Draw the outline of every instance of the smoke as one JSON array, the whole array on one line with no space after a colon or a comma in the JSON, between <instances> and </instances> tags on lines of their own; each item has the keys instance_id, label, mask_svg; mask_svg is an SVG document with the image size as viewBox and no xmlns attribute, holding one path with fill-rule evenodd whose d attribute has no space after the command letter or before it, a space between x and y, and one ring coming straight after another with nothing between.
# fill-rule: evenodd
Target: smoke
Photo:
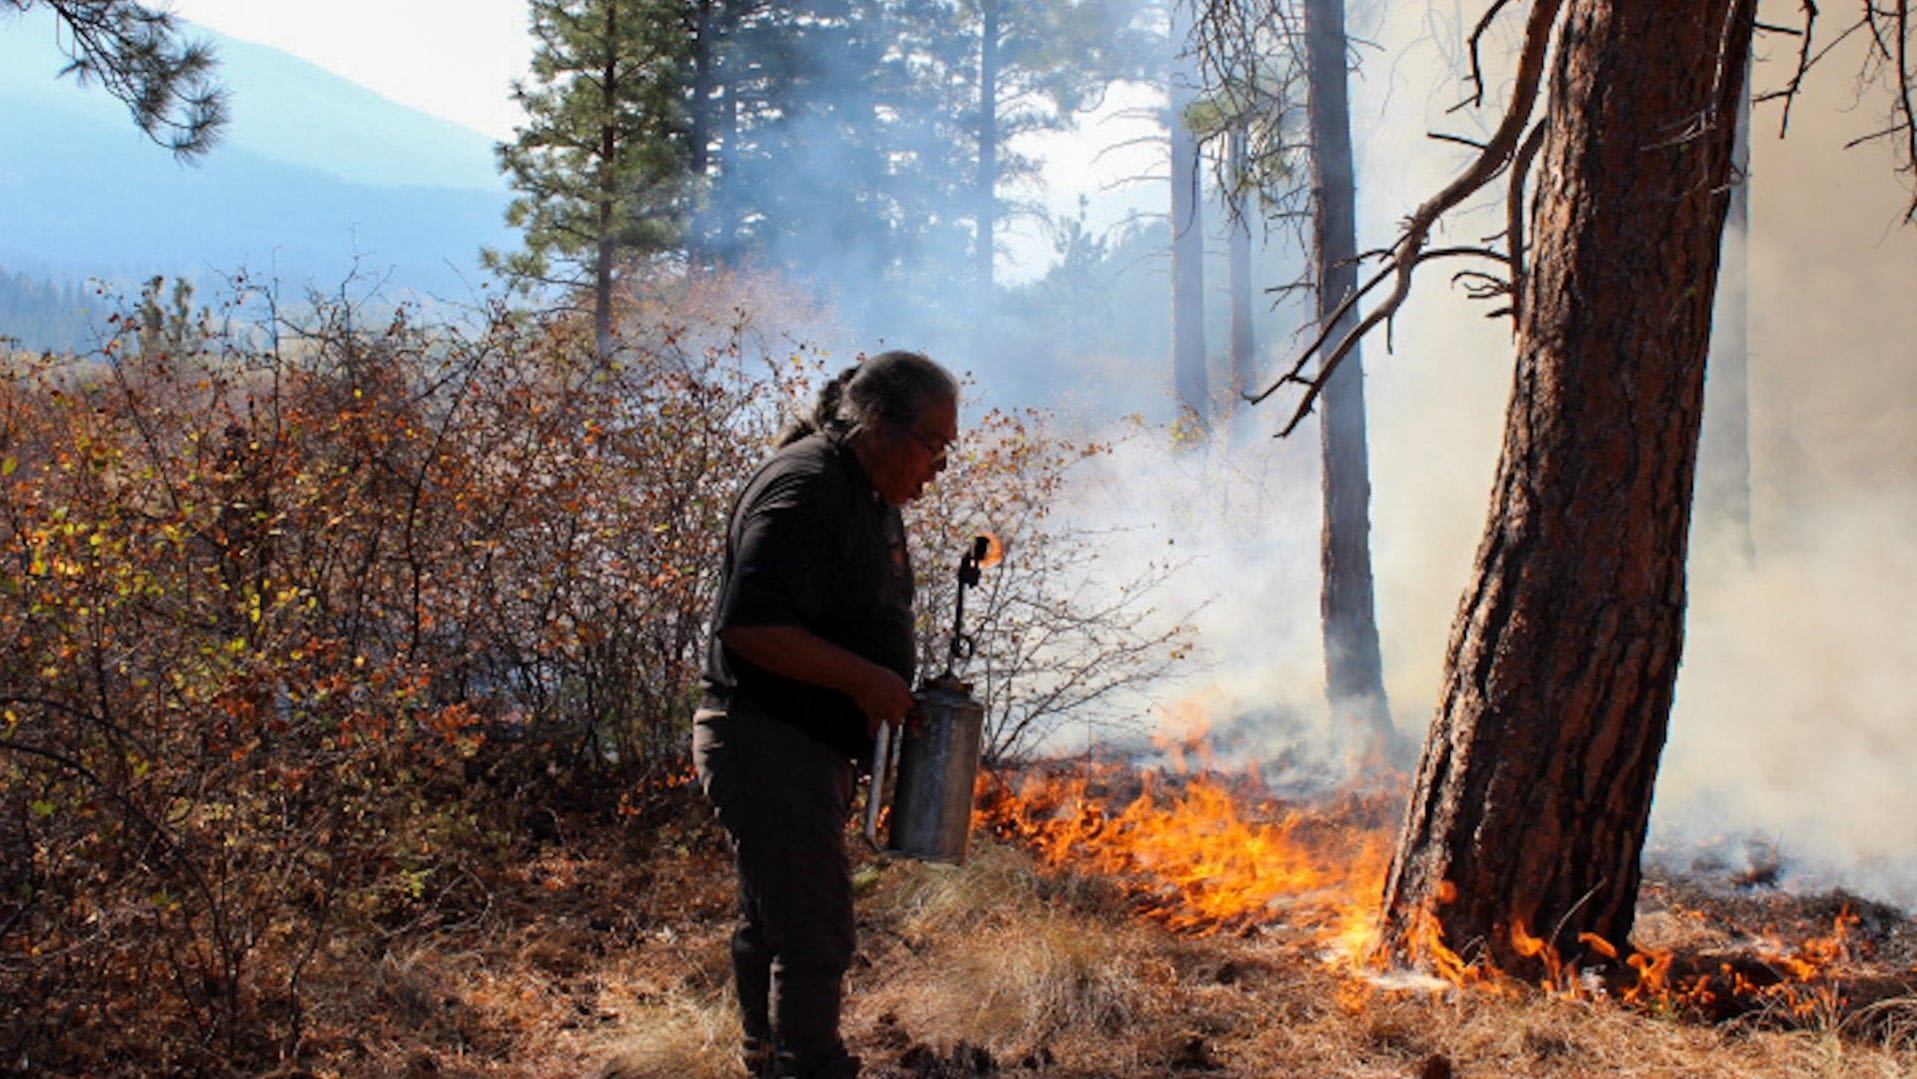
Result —
<instances>
[{"instance_id":1,"label":"smoke","mask_svg":"<svg viewBox=\"0 0 1917 1079\"><path fill-rule=\"evenodd\" d=\"M1909 197L1883 144L1844 150L1845 142L1880 126L1883 103L1857 99L1840 54L1793 109L1789 139L1779 140L1776 105L1756 110L1750 250L1750 563L1710 520L1698 523L1685 656L1652 824L1656 855L1683 866L1756 842L1777 855L1786 885L1844 887L1917 906L1917 730L1917 617L1902 598L1917 568L1917 317L1907 300L1917 273L1917 233L1896 223ZM1200 632L1194 659L1154 696L1165 736L1176 741L1206 726L1217 764L1277 763L1294 788L1345 777L1345 733L1334 728L1326 706L1318 606L1318 444L1314 422L1276 441L1295 398L1240 411L1205 447L1177 446L1160 425L1173 414L1165 264L1145 256L1107 260L1117 275L1081 282L1078 292L1044 292L1040 234L1021 243L1006 280L1028 292L1027 335L995 348L951 327L901 328L891 343L923 348L980 378L975 403L1056 406L1079 435L1120 438L1115 454L1089 463L1070 514L1109 535L1098 572L1122 576L1173 553L1183 568L1158 605L1159 617L1188 617ZM1364 350L1373 488L1372 529L1377 605L1393 721L1406 739L1422 740L1440 687L1445 645L1484 525L1513 371L1510 324L1451 285L1440 266L1423 272L1410 304ZM1452 111L1469 93L1463 44L1479 5L1396 5L1352 16L1361 69L1352 83L1362 249L1389 245L1403 217L1455 176L1471 151L1432 132L1482 138L1497 121L1510 40L1491 35L1483 107ZM1137 180L1156 163L1121 115L1144 100L1130 96L1071 143L1051 143L1050 189L1024 193L1065 211L1085 192L1095 231L1164 210L1164 185ZM1502 203L1490 196L1454 212L1435 243L1478 244L1502 231ZM1267 372L1286 366L1300 345L1295 311L1261 327L1261 358ZM1765 39L1755 77L1759 91L1780 85L1792 46ZM1266 288L1296 279L1297 263L1261 250L1259 272ZM1210 351L1223 353L1225 334L1210 333Z\"/></svg>"},{"instance_id":2,"label":"smoke","mask_svg":"<svg viewBox=\"0 0 1917 1079\"><path fill-rule=\"evenodd\" d=\"M1081 461L1069 504L1056 509L1063 527L1099 537L1097 563L1087 571L1108 582L1143 579L1154 565L1174 567L1172 578L1155 592L1141 630L1181 621L1194 628L1196 647L1171 677L1151 687L1147 715L1136 717L1163 742L1182 746L1203 740L1215 766L1233 767L1298 755L1323 756L1321 745L1302 751L1300 742L1322 743L1327 735L1317 609L1318 468L1315 443L1234 440L1222 431L1209 440L1175 445L1170 430L1141 423L1112 444L1111 452ZM1282 717L1265 730L1243 718L1253 714ZM1075 751L1068 732L1068 740L1053 748Z\"/></svg>"},{"instance_id":3,"label":"smoke","mask_svg":"<svg viewBox=\"0 0 1917 1079\"><path fill-rule=\"evenodd\" d=\"M1752 559L1745 559L1740 530L1701 516L1694 531L1686 648L1653 817L1652 857L1675 866L1810 889L1841 887L1905 907L1917 906L1917 659L1917 612L1905 598L1917 566L1917 313L1907 300L1917 275L1917 233L1897 222L1910 194L1884 144L1844 145L1881 126L1882 103L1859 98L1840 54L1793 109L1789 139L1779 139L1776 105L1759 107L1754 118L1749 284L1749 432ZM1135 445L1119 460L1102 508L1115 519L1158 521L1191 559L1184 587L1199 607L1200 664L1163 695L1166 736L1185 736L1201 714L1220 758L1285 764L1294 783L1340 771L1342 738L1326 714L1317 613L1317 435L1310 421L1287 441L1254 438L1198 454ZM1486 517L1514 358L1508 324L1431 272L1392 327L1365 350L1373 488L1373 556L1391 707L1400 732L1421 740L1440 686L1445 645ZM1433 130L1481 136L1496 114L1449 111L1464 93L1457 38L1417 13L1395 16L1363 31L1380 46L1352 87L1360 157L1360 247L1388 244L1403 216L1455 174L1467 151L1426 137ZM1454 214L1443 242L1474 243L1501 230L1501 206L1488 199ZM1288 406L1279 398L1235 421L1263 434L1281 427ZM1760 92L1783 81L1786 46L1760 57L1754 80ZM1267 342L1267 362L1284 361L1296 340Z\"/></svg>"},{"instance_id":4,"label":"smoke","mask_svg":"<svg viewBox=\"0 0 1917 1079\"><path fill-rule=\"evenodd\" d=\"M1700 522L1693 546L1693 587L1683 674L1654 815L1653 840L1660 855L1677 863L1729 841L1757 840L1775 850L1784 886L1812 888L1839 886L1909 908L1917 902L1917 723L1917 616L1902 599L1917 563L1917 317L1907 299L1917 275L1917 233L1897 222L1909 195L1884 144L1844 145L1880 126L1883 102L1859 97L1840 60L1793 109L1789 137L1780 140L1775 107L1759 107L1754 124L1751 255L1751 431L1754 561L1747 566L1707 521ZM1757 89L1779 82L1781 59L1758 65Z\"/></svg>"},{"instance_id":5,"label":"smoke","mask_svg":"<svg viewBox=\"0 0 1917 1079\"><path fill-rule=\"evenodd\" d=\"M1786 885L1841 886L1908 907L1917 905L1917 796L1917 744L1912 725L1917 699L1917 611L1892 598L1917 571L1917 497L1908 492L1866 494L1841 489L1798 502L1805 528L1761 535L1755 566L1706 568L1696 574L1687 630L1686 658L1654 815L1654 835L1659 856L1680 865L1727 842L1756 838L1775 848Z\"/></svg>"},{"instance_id":6,"label":"smoke","mask_svg":"<svg viewBox=\"0 0 1917 1079\"><path fill-rule=\"evenodd\" d=\"M1686 649L1652 823L1653 855L1676 866L1732 870L1755 849L1778 863L1777 881L1788 887L1843 887L1907 907L1917 905L1917 724L1917 616L1902 601L1917 562L1917 312L1906 300L1917 274L1917 234L1897 221L1910 196L1886 145L1844 146L1881 125L1886 103L1858 96L1840 54L1793 109L1789 139L1779 139L1777 106L1760 106L1754 118L1750 252L1750 457L1754 561L1745 561L1737 531L1701 517L1694 530ZM1484 522L1510 383L1512 352L1507 327L1431 277L1396 326L1394 352L1367 356L1374 485L1374 559L1393 704L1399 725L1421 735L1436 695L1446 639ZM1422 16L1403 16L1377 31L1388 65L1354 84L1354 96L1376 127L1364 138L1362 245L1389 242L1392 225L1451 176L1462 151L1422 139L1425 131L1473 132L1471 114L1446 111L1460 96L1451 50ZM1501 227L1488 204L1451 222L1451 242L1471 242ZM1790 46L1773 44L1774 60L1761 53L1754 80L1760 93L1783 81Z\"/></svg>"}]
</instances>

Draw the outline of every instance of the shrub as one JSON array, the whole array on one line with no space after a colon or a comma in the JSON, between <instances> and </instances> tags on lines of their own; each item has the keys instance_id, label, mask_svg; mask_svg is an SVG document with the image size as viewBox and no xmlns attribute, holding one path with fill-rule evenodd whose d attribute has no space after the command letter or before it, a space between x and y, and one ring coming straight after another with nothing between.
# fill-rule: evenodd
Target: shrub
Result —
<instances>
[{"instance_id":1,"label":"shrub","mask_svg":"<svg viewBox=\"0 0 1917 1079\"><path fill-rule=\"evenodd\" d=\"M300 1042L300 973L329 936L413 921L450 875L459 848L483 838L465 781L477 772L588 793L678 766L731 485L782 417L793 363L748 354L740 316L653 328L603 363L578 325L495 310L476 331L422 326L405 307L368 328L363 313L334 302L273 324L276 348L258 349L253 331L211 334L214 318L156 317L157 285L96 356L17 363L0 393L0 555L11 564L0 592L0 848L0 1053L85 1071L140 1038L139 1060L186 1072L279 1057ZM142 1000L137 1032L117 1017Z\"/></svg>"}]
</instances>

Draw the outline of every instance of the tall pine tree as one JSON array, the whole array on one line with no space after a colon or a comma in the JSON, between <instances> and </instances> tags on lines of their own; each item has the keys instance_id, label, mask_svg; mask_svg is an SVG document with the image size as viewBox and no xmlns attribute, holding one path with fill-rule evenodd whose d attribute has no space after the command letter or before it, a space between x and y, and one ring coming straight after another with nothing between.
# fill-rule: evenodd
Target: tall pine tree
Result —
<instances>
[{"instance_id":1,"label":"tall pine tree","mask_svg":"<svg viewBox=\"0 0 1917 1079\"><path fill-rule=\"evenodd\" d=\"M729 102L720 171L714 179L711 215L716 233L729 241L717 254L726 261L758 260L791 273L839 302L850 315L886 309L890 304L874 290L913 256L908 240L925 215L907 210L900 198L910 196L892 179L906 164L906 151L893 145L921 112L905 88L894 7L879 0L771 0L745 9L733 22L719 67Z\"/></svg>"},{"instance_id":2,"label":"tall pine tree","mask_svg":"<svg viewBox=\"0 0 1917 1079\"><path fill-rule=\"evenodd\" d=\"M947 55L953 83L965 96L955 103L965 145L976 150L971 212L975 223L972 253L979 290L988 302L993 291L998 225L1009 214L1032 210L1006 199L1005 188L1037 174L1039 162L1013 145L1021 136L1070 129L1078 114L1097 106L1114 81L1152 78L1159 49L1138 6L1111 0L958 0L955 9L956 26Z\"/></svg>"},{"instance_id":3,"label":"tall pine tree","mask_svg":"<svg viewBox=\"0 0 1917 1079\"><path fill-rule=\"evenodd\" d=\"M883 337L900 311L911 310L916 328L941 312L977 322L976 296L991 291L989 263L998 221L1011 208L1005 187L1035 172L1037 163L1007 144L1027 132L1062 128L1116 78L1136 76L1141 60L1127 53L1141 35L1113 0L1040 0L1018 5L989 0L706 0L694 109L700 117L710 194L696 242L717 262L750 258L781 268L837 297L841 310ZM952 282L970 278L979 289L955 289Z\"/></svg>"},{"instance_id":4,"label":"tall pine tree","mask_svg":"<svg viewBox=\"0 0 1917 1079\"><path fill-rule=\"evenodd\" d=\"M508 206L507 221L524 232L524 250L510 254L487 252L487 262L523 283L561 286L590 297L597 344L602 357L612 351L612 301L622 261L676 250L685 231L693 190L690 124L686 103L692 42L686 12L672 0L531 0L531 23L536 45L530 78L515 85L515 98L528 114L514 141L498 146L500 166L520 195Z\"/></svg>"}]
</instances>

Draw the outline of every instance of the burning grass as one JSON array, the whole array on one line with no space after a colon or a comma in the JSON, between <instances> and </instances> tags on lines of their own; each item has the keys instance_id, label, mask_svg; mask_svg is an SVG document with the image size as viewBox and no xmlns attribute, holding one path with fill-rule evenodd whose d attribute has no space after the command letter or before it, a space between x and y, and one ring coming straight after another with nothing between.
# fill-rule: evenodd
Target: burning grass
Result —
<instances>
[{"instance_id":1,"label":"burning grass","mask_svg":"<svg viewBox=\"0 0 1917 1079\"><path fill-rule=\"evenodd\" d=\"M1189 936L1280 924L1307 926L1321 931L1326 943L1352 953L1362 947L1369 915L1365 898L1377 893L1389 863L1398 796L1383 792L1347 795L1320 806L1291 805L1269 794L1253 780L1237 783L1217 776L1169 777L1102 768L1065 774L1042 771L1022 777L983 781L977 823L999 837L1031 847L1045 865L1108 876L1125 888L1141 915Z\"/></svg>"},{"instance_id":2,"label":"burning grass","mask_svg":"<svg viewBox=\"0 0 1917 1079\"><path fill-rule=\"evenodd\" d=\"M855 975L850 1035L880 1076L1037 1075L1072 1076L1267 1076L1277 1074L1362 1077L1747 1076L1908 1076L1917 1064L1911 1045L1888 1030L1871 1036L1835 1013L1793 1024L1706 1023L1677 1012L1626 1008L1615 1000L1554 994L1516 984L1491 993L1438 984L1396 989L1325 962L1319 926L1275 923L1192 935L1168 931L1109 878L1056 868L1008 844L987 840L965 868L895 863L883 866L864 905L866 965ZM1895 1001L1883 1007L1905 1017L1917 1015L1917 1002Z\"/></svg>"},{"instance_id":3,"label":"burning grass","mask_svg":"<svg viewBox=\"0 0 1917 1079\"><path fill-rule=\"evenodd\" d=\"M1917 1000L1907 985L1917 965L1917 933L1903 914L1844 896L1802 898L1683 878L1655 878L1643 893L1640 945L1673 955L1672 971L1718 969L1791 971L1783 958L1824 955L1824 964L1796 1001L1769 997L1735 1014L1504 983L1467 989L1426 979L1381 979L1341 960L1341 886L1315 884L1278 901L1227 888L1193 889L1209 897L1238 893L1256 915L1180 917L1156 869L1189 870L1164 852L1118 864L1073 856L1099 835L1145 834L1142 781L1107 778L1102 816L1054 804L1052 818L1026 806L1027 821L1070 820L1085 831L1064 847L977 833L970 861L961 867L861 858L860 953L851 977L846 1034L874 1079L983 1076L1134 1077L1291 1075L1391 1079L1548 1079L1573 1076L1906 1077L1917 1073ZM740 1076L727 958L733 886L722 837L691 790L675 812L640 819L576 815L468 863L460 883L421 896L438 910L403 932L342 937L314 960L304 981L307 1036L281 1077L719 1078ZM1369 849L1339 830L1385 827L1363 798L1304 813L1256 798L1232 800L1231 821L1193 831L1238 839L1283 833L1312 843L1308 864L1336 866L1340 851ZM1157 785L1148 802L1162 812L1191 815L1204 802L1177 785ZM1817 952L1835 924L1848 926L1841 948ZM151 1074L136 1062L98 1075Z\"/></svg>"}]
</instances>

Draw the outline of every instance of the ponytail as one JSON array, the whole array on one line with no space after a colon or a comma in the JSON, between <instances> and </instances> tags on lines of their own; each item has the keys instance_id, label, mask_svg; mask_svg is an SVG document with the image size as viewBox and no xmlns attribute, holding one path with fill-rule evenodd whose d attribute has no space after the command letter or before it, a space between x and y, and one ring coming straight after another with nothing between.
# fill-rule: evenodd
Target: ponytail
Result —
<instances>
[{"instance_id":1,"label":"ponytail","mask_svg":"<svg viewBox=\"0 0 1917 1079\"><path fill-rule=\"evenodd\" d=\"M922 353L896 350L880 353L840 372L821 388L810 415L796 419L779 438L782 447L821 430L845 436L867 427L884 426L902 430L914 425L926 403L937 398L958 398L958 382L941 366Z\"/></svg>"},{"instance_id":2,"label":"ponytail","mask_svg":"<svg viewBox=\"0 0 1917 1079\"><path fill-rule=\"evenodd\" d=\"M823 385L820 390L810 413L796 418L781 435L778 445L783 447L819 431L844 430L846 425L840 416L846 385L856 374L858 367L848 367Z\"/></svg>"}]
</instances>

